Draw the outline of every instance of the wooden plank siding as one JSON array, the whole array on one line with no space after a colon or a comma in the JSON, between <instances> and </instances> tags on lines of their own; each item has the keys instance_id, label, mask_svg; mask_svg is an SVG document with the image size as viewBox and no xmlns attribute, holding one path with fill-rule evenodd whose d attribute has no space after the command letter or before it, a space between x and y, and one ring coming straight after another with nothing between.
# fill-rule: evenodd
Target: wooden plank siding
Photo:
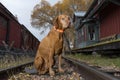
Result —
<instances>
[{"instance_id":1,"label":"wooden plank siding","mask_svg":"<svg viewBox=\"0 0 120 80\"><path fill-rule=\"evenodd\" d=\"M25 51L30 50L35 50L36 52L37 48L38 44L39 44L39 40L23 25L19 23L15 16L6 8L0 3L0 49L4 49L4 44L6 43L9 47L14 41L14 43L12 47L14 51L14 49L18 49L27 50ZM5 41L5 43L3 44L2 40L3 41ZM28 36L27 39L26 38L25 36ZM25 39L27 40L23 40Z\"/></svg>"},{"instance_id":2,"label":"wooden plank siding","mask_svg":"<svg viewBox=\"0 0 120 80\"><path fill-rule=\"evenodd\" d=\"M0 15L0 45L4 44L1 42L4 41L6 42L7 38L6 35L7 37L7 33L8 23L8 19L2 15Z\"/></svg>"},{"instance_id":3,"label":"wooden plank siding","mask_svg":"<svg viewBox=\"0 0 120 80\"><path fill-rule=\"evenodd\" d=\"M110 36L116 34L120 34L120 6L114 5L115 4L110 4L110 5L103 9L100 13L100 39L102 39L102 38Z\"/></svg>"},{"instance_id":4,"label":"wooden plank siding","mask_svg":"<svg viewBox=\"0 0 120 80\"><path fill-rule=\"evenodd\" d=\"M12 19L10 22L10 32L9 39L9 43L10 45L13 41L14 43L14 47L19 48L21 48L21 25L20 25L14 21Z\"/></svg>"}]
</instances>

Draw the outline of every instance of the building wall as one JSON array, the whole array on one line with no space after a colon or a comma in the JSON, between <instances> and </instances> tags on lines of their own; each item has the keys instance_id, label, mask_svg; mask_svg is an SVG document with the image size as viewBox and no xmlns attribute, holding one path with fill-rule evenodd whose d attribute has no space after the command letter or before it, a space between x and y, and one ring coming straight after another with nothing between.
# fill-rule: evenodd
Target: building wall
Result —
<instances>
[{"instance_id":1,"label":"building wall","mask_svg":"<svg viewBox=\"0 0 120 80\"><path fill-rule=\"evenodd\" d=\"M0 45L2 45L2 41L5 41L6 39L6 28L4 28L4 27L0 25Z\"/></svg>"},{"instance_id":2,"label":"building wall","mask_svg":"<svg viewBox=\"0 0 120 80\"><path fill-rule=\"evenodd\" d=\"M85 30L83 26L80 30L76 31L76 42L75 40L76 44L75 42L75 47L82 47L81 42L82 44L85 40L85 35L84 37L85 34Z\"/></svg>"},{"instance_id":3,"label":"building wall","mask_svg":"<svg viewBox=\"0 0 120 80\"><path fill-rule=\"evenodd\" d=\"M0 15L0 45L4 44L2 42L2 41L6 41L7 28L8 27L7 24L8 21L4 16Z\"/></svg>"},{"instance_id":4,"label":"building wall","mask_svg":"<svg viewBox=\"0 0 120 80\"><path fill-rule=\"evenodd\" d=\"M10 29L9 33L10 31L9 38L9 44L11 44L14 40L14 47L19 48L20 48L21 44L21 25L12 20L11 20L9 24L10 25L9 28L10 26L9 31Z\"/></svg>"},{"instance_id":5,"label":"building wall","mask_svg":"<svg viewBox=\"0 0 120 80\"><path fill-rule=\"evenodd\" d=\"M0 47L3 48L4 44L1 42L4 41L8 44L9 47L14 41L13 48L17 49L15 48L20 49L24 49L26 51L28 50L32 50L36 51L37 49L38 43L39 45L39 40L33 35L31 33L27 28L26 30L26 27L20 24L10 12L0 3ZM7 24L5 25L6 22L4 21L7 20ZM26 40L25 37L25 36L28 36ZM2 18L2 17L6 19L5 20L3 19Z\"/></svg>"},{"instance_id":6,"label":"building wall","mask_svg":"<svg viewBox=\"0 0 120 80\"><path fill-rule=\"evenodd\" d=\"M100 24L100 38L102 38L113 35L114 34L120 34L120 6L114 5L115 4L110 4L110 5L106 7L106 8L101 11L100 16L100 21L101 19Z\"/></svg>"}]
</instances>

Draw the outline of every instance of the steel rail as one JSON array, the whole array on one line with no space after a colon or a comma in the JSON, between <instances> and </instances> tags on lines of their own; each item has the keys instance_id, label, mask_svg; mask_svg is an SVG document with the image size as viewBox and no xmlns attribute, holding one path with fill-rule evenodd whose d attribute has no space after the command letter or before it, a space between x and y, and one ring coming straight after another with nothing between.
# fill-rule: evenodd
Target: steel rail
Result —
<instances>
[{"instance_id":1,"label":"steel rail","mask_svg":"<svg viewBox=\"0 0 120 80\"><path fill-rule=\"evenodd\" d=\"M66 61L72 65L73 66L74 64L75 70L77 70L85 80L120 80L120 79L117 78L113 76L108 74L96 69L91 67L86 64L81 62L74 59L69 58L67 57L63 57L65 60Z\"/></svg>"},{"instance_id":2,"label":"steel rail","mask_svg":"<svg viewBox=\"0 0 120 80\"><path fill-rule=\"evenodd\" d=\"M33 65L33 61L26 63L16 66L13 66L8 68L2 69L0 69L0 80L4 77L6 77L6 78L11 74L15 74L15 73L23 71L26 66L28 66Z\"/></svg>"}]
</instances>

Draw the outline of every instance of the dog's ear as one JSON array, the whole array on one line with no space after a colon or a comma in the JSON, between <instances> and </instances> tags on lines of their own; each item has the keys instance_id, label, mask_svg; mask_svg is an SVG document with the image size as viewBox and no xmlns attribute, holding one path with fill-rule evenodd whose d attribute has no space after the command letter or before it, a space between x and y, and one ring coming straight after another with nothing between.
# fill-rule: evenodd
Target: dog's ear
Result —
<instances>
[{"instance_id":1,"label":"dog's ear","mask_svg":"<svg viewBox=\"0 0 120 80\"><path fill-rule=\"evenodd\" d=\"M59 27L59 21L57 16L53 22L53 24L56 28L57 30Z\"/></svg>"}]
</instances>

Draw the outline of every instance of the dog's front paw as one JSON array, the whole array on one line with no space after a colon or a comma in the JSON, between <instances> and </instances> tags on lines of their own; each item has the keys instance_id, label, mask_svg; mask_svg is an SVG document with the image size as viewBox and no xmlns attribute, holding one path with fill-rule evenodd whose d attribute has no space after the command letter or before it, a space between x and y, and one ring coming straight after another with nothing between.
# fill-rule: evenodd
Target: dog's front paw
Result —
<instances>
[{"instance_id":1,"label":"dog's front paw","mask_svg":"<svg viewBox=\"0 0 120 80\"><path fill-rule=\"evenodd\" d=\"M49 73L52 78L55 74L56 73L52 70L50 71L49 72Z\"/></svg>"},{"instance_id":2,"label":"dog's front paw","mask_svg":"<svg viewBox=\"0 0 120 80\"><path fill-rule=\"evenodd\" d=\"M59 68L59 72L62 73L64 73L64 70L61 68Z\"/></svg>"}]
</instances>

